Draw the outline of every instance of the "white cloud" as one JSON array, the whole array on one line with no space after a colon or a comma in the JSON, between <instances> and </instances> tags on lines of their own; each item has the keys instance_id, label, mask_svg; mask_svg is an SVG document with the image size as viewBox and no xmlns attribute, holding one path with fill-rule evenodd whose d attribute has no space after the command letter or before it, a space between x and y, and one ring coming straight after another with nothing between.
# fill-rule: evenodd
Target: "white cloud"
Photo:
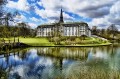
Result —
<instances>
[{"instance_id":1,"label":"white cloud","mask_svg":"<svg viewBox=\"0 0 120 79\"><path fill-rule=\"evenodd\" d=\"M109 13L109 7L117 0L98 0L100 1L96 0L70 0L72 1L68 0L61 0L63 1L59 0L41 0L41 2L39 2L41 6L42 5L45 9L46 10L50 10L55 11L59 9L60 9L61 5L65 11L71 12L75 14L77 14L81 16L88 17L98 17L106 15Z\"/></svg>"},{"instance_id":2,"label":"white cloud","mask_svg":"<svg viewBox=\"0 0 120 79\"><path fill-rule=\"evenodd\" d=\"M36 28L37 26L37 24L33 23L28 23L28 25L32 28Z\"/></svg>"},{"instance_id":3,"label":"white cloud","mask_svg":"<svg viewBox=\"0 0 120 79\"><path fill-rule=\"evenodd\" d=\"M103 17L99 18L93 18L91 22L89 22L89 25L94 26L92 25L96 25L100 27L101 28L106 28L112 24L115 24L120 31L120 8L119 4L120 6L120 1L118 1L112 5L109 10L110 10L110 13L107 15Z\"/></svg>"},{"instance_id":4,"label":"white cloud","mask_svg":"<svg viewBox=\"0 0 120 79\"><path fill-rule=\"evenodd\" d=\"M12 19L14 19L14 21L9 21L9 25L14 26L16 26L18 22L19 23L26 21L26 17L23 15L19 15L21 16L16 16Z\"/></svg>"},{"instance_id":5,"label":"white cloud","mask_svg":"<svg viewBox=\"0 0 120 79\"><path fill-rule=\"evenodd\" d=\"M61 0L41 0L41 2L38 2L39 4L43 6L46 10L55 10L55 8L59 6L60 8L61 4Z\"/></svg>"},{"instance_id":6,"label":"white cloud","mask_svg":"<svg viewBox=\"0 0 120 79\"><path fill-rule=\"evenodd\" d=\"M33 17L29 19L33 21L36 22L42 21L34 17Z\"/></svg>"},{"instance_id":7,"label":"white cloud","mask_svg":"<svg viewBox=\"0 0 120 79\"><path fill-rule=\"evenodd\" d=\"M105 28L111 24L111 22L107 19L111 16L109 15L111 12L111 7L115 6L116 7L119 5L116 5L118 0L70 0L72 1L68 0L61 0L63 1L59 0L40 0L42 1L38 2L39 5L44 7L45 9L46 10L41 9L43 10L36 9L36 13L39 15L43 18L47 18L49 22L53 22L56 21L55 18L55 17L57 17L56 19L59 19L59 15L60 11L59 12L61 5L63 9L63 10L69 12L73 12L71 13L76 14L85 18L88 17L86 18L90 18L93 20L90 22L89 23L90 26L97 25L95 26L100 26L100 28ZM73 19L74 21L74 18L65 13L64 14L64 18L68 17L66 18ZM113 9L113 10L117 10L116 9L117 8ZM65 19L65 20L66 21L68 19ZM118 7L117 9L118 12ZM54 17L54 20L51 19L53 19ZM115 15L114 13L113 15ZM73 20L69 20L71 21Z\"/></svg>"},{"instance_id":8,"label":"white cloud","mask_svg":"<svg viewBox=\"0 0 120 79\"><path fill-rule=\"evenodd\" d=\"M17 22L21 22L26 20L26 17L23 15L18 15L20 16L17 16L13 19Z\"/></svg>"},{"instance_id":9,"label":"white cloud","mask_svg":"<svg viewBox=\"0 0 120 79\"><path fill-rule=\"evenodd\" d=\"M39 5L42 6L42 3L40 1L36 3Z\"/></svg>"},{"instance_id":10,"label":"white cloud","mask_svg":"<svg viewBox=\"0 0 120 79\"><path fill-rule=\"evenodd\" d=\"M26 20L26 17L23 15L21 15L19 19L24 20Z\"/></svg>"},{"instance_id":11,"label":"white cloud","mask_svg":"<svg viewBox=\"0 0 120 79\"><path fill-rule=\"evenodd\" d=\"M106 28L110 25L110 21L109 23L106 18L94 18L94 20L93 18L91 22L88 22L88 23L90 27L94 26L98 26L99 29Z\"/></svg>"},{"instance_id":12,"label":"white cloud","mask_svg":"<svg viewBox=\"0 0 120 79\"><path fill-rule=\"evenodd\" d=\"M119 4L120 6L120 1L117 2L111 7L110 12L112 14L120 12L120 8Z\"/></svg>"},{"instance_id":13,"label":"white cloud","mask_svg":"<svg viewBox=\"0 0 120 79\"><path fill-rule=\"evenodd\" d=\"M111 7L109 17L108 15L108 19L111 23L120 25L120 8L119 4L120 6L120 1L117 2Z\"/></svg>"},{"instance_id":14,"label":"white cloud","mask_svg":"<svg viewBox=\"0 0 120 79\"><path fill-rule=\"evenodd\" d=\"M59 11L52 10L44 9L46 10L42 9L35 8L35 13L40 16L44 19L51 20L51 22L53 22L57 20L58 22L59 20L60 12L60 8ZM65 20L73 20L74 18L65 13L63 13L64 19Z\"/></svg>"},{"instance_id":15,"label":"white cloud","mask_svg":"<svg viewBox=\"0 0 120 79\"><path fill-rule=\"evenodd\" d=\"M20 10L27 11L31 8L30 7L27 1L28 0L19 0L18 2L10 1L8 1L8 4L6 6L9 8L17 9Z\"/></svg>"},{"instance_id":16,"label":"white cloud","mask_svg":"<svg viewBox=\"0 0 120 79\"><path fill-rule=\"evenodd\" d=\"M75 14L76 14L84 18L89 18L93 20L90 22L89 23L90 26L97 25L95 26L100 26L100 28L105 28L111 24L114 23L112 24L117 24L119 29L120 23L120 1L118 0L39 0L33 7L35 11L34 12L41 17L43 18L39 20L33 16L30 18L33 22L37 22L44 23L44 21L41 20L44 19L48 20L46 22L47 23L52 22L59 21L60 11L61 5L62 7L64 12L63 16L64 14L64 21L75 21L75 19L76 17L69 15L66 13L65 12L69 12ZM6 5L7 7L16 9L24 11L29 12L28 10L30 10L30 4L26 1L28 0L18 0L18 2L11 1L9 0L7 5ZM36 6L36 4L37 4L43 7L45 9L41 9ZM36 24L31 23L31 25L35 26ZM22 17L22 18L26 19L23 17Z\"/></svg>"}]
</instances>

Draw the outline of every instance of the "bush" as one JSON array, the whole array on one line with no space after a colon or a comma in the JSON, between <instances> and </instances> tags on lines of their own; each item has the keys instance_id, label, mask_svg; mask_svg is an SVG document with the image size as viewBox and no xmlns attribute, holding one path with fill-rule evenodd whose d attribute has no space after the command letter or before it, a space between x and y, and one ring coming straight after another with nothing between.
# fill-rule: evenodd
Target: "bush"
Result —
<instances>
[{"instance_id":1,"label":"bush","mask_svg":"<svg viewBox=\"0 0 120 79\"><path fill-rule=\"evenodd\" d=\"M53 38L48 38L49 42L54 42Z\"/></svg>"},{"instance_id":2,"label":"bush","mask_svg":"<svg viewBox=\"0 0 120 79\"><path fill-rule=\"evenodd\" d=\"M82 40L86 40L84 39L89 36L84 35L81 35L80 37Z\"/></svg>"},{"instance_id":3,"label":"bush","mask_svg":"<svg viewBox=\"0 0 120 79\"><path fill-rule=\"evenodd\" d=\"M78 38L76 38L75 41L77 43L82 41Z\"/></svg>"},{"instance_id":4,"label":"bush","mask_svg":"<svg viewBox=\"0 0 120 79\"><path fill-rule=\"evenodd\" d=\"M69 37L63 36L59 38L62 40L60 41L65 41L69 39Z\"/></svg>"},{"instance_id":5,"label":"bush","mask_svg":"<svg viewBox=\"0 0 120 79\"><path fill-rule=\"evenodd\" d=\"M73 41L77 38L74 36L70 37L69 36L69 40Z\"/></svg>"}]
</instances>

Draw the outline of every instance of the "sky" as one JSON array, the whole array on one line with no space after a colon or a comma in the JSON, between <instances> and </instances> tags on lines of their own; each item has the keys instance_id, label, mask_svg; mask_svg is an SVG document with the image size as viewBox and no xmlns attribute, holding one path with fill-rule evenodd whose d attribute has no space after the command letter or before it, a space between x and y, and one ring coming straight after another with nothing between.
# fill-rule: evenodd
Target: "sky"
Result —
<instances>
[{"instance_id":1,"label":"sky","mask_svg":"<svg viewBox=\"0 0 120 79\"><path fill-rule=\"evenodd\" d=\"M61 6L63 10L64 22L84 22L88 23L88 24L92 29L92 26L98 26L98 28L106 28L112 24L115 24L118 29L120 30L120 0L8 0L8 4L7 2L5 9L9 12L9 11L12 12L17 11L21 14L20 16L16 16L15 19L16 20L20 22L27 22L32 28L36 28L38 25L56 22L60 21L59 20Z\"/></svg>"}]
</instances>

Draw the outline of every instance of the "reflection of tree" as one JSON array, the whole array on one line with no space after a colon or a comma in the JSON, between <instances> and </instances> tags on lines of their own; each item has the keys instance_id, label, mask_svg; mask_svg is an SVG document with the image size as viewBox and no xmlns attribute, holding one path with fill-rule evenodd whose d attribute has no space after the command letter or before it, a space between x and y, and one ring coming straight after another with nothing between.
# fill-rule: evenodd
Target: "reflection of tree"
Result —
<instances>
[{"instance_id":1,"label":"reflection of tree","mask_svg":"<svg viewBox=\"0 0 120 79\"><path fill-rule=\"evenodd\" d=\"M5 52L4 56L6 60L7 65L9 66L9 61L10 51L8 50L6 50L6 54Z\"/></svg>"},{"instance_id":2,"label":"reflection of tree","mask_svg":"<svg viewBox=\"0 0 120 79\"><path fill-rule=\"evenodd\" d=\"M56 47L52 49L53 56L54 55L59 57L60 55L60 48L58 47Z\"/></svg>"},{"instance_id":3,"label":"reflection of tree","mask_svg":"<svg viewBox=\"0 0 120 79\"><path fill-rule=\"evenodd\" d=\"M96 54L97 50L93 48L92 53Z\"/></svg>"},{"instance_id":4,"label":"reflection of tree","mask_svg":"<svg viewBox=\"0 0 120 79\"><path fill-rule=\"evenodd\" d=\"M21 52L21 56L20 56L22 59L23 61L26 57L26 54L27 50L22 50Z\"/></svg>"},{"instance_id":5,"label":"reflection of tree","mask_svg":"<svg viewBox=\"0 0 120 79\"><path fill-rule=\"evenodd\" d=\"M55 58L54 60L53 58L53 63L54 67L59 68L61 70L62 70L63 60L63 58Z\"/></svg>"},{"instance_id":6,"label":"reflection of tree","mask_svg":"<svg viewBox=\"0 0 120 79\"><path fill-rule=\"evenodd\" d=\"M53 66L52 71L53 69L53 71L54 76L55 74L54 79L62 79L62 75L63 71L62 73L63 67L63 58L52 58L53 64L52 62Z\"/></svg>"}]
</instances>

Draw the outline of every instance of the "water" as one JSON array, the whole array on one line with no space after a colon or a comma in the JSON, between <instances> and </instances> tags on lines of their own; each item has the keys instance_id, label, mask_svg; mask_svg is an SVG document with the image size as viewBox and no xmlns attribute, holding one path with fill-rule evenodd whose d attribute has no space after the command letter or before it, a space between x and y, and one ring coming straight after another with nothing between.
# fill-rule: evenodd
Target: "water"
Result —
<instances>
[{"instance_id":1,"label":"water","mask_svg":"<svg viewBox=\"0 0 120 79\"><path fill-rule=\"evenodd\" d=\"M19 49L8 51L4 52L9 54L1 54L0 57L0 67L1 71L3 68L7 74L7 78L10 79L119 79L120 77L120 46L104 46L100 47L43 47Z\"/></svg>"}]
</instances>

